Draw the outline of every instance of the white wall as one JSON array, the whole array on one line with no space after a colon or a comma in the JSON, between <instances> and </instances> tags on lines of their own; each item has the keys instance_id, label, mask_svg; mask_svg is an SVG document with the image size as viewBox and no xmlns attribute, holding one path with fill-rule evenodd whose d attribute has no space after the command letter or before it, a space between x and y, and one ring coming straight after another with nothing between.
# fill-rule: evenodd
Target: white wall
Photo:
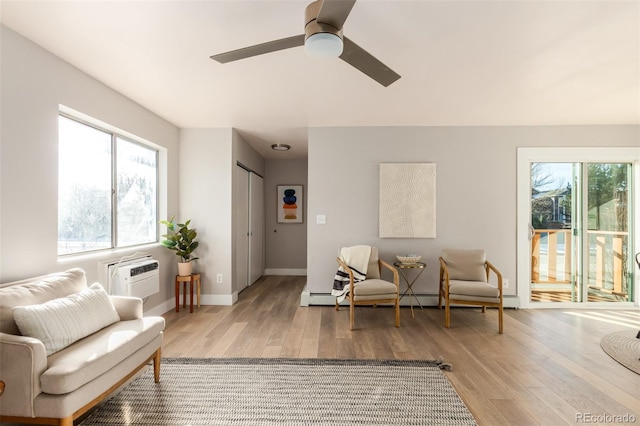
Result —
<instances>
[{"instance_id":1,"label":"white wall","mask_svg":"<svg viewBox=\"0 0 640 426\"><path fill-rule=\"evenodd\" d=\"M199 246L195 253L199 259L194 264L194 271L202 273L202 283L203 303L228 305L234 302L232 295L232 255L233 251L232 224L232 204L233 200L232 181L232 128L222 128L218 129L181 129L180 134L180 221L191 219L191 225L197 229ZM217 274L222 274L223 282L217 284L216 279Z\"/></svg>"},{"instance_id":2,"label":"white wall","mask_svg":"<svg viewBox=\"0 0 640 426\"><path fill-rule=\"evenodd\" d=\"M194 265L194 270L202 274L202 303L228 305L235 303L237 296L233 279L234 275L234 228L236 219L233 210L235 195L233 188L233 176L237 161L261 174L264 174L264 161L254 149L231 128L193 128L180 130L180 221L191 219L193 225L198 231L199 246L195 253L199 258ZM222 283L217 282L217 274L222 274Z\"/></svg>"},{"instance_id":3,"label":"white wall","mask_svg":"<svg viewBox=\"0 0 640 426\"><path fill-rule=\"evenodd\" d=\"M164 159L168 167L164 176L167 192L164 201L170 210L176 210L178 198L178 128L7 28L0 25L1 91L0 176L0 282L7 282L76 267L85 269L89 282L98 280L97 261L106 259L117 258L137 250L125 250L83 258L74 258L61 263L57 256L57 245L58 117L59 105L63 105L166 148ZM168 250L157 245L145 249L161 261L161 291L146 302L145 311L172 298L174 269L164 267L172 257Z\"/></svg>"},{"instance_id":4,"label":"white wall","mask_svg":"<svg viewBox=\"0 0 640 426\"><path fill-rule=\"evenodd\" d=\"M335 260L340 247L358 244L377 245L384 260L393 261L396 253L411 252L422 254L428 268L416 283L414 291L424 294L437 294L438 280L438 258L442 248L485 248L489 258L511 282L507 295L516 295L516 180L517 146L640 146L640 126L564 126L560 127L443 127L313 128L309 130L308 239L308 272L307 291L312 294L329 294L337 266ZM437 164L437 239L378 239L378 198L379 192L378 165L383 162L423 162ZM327 225L317 225L314 218L319 214L327 215Z\"/></svg>"}]
</instances>

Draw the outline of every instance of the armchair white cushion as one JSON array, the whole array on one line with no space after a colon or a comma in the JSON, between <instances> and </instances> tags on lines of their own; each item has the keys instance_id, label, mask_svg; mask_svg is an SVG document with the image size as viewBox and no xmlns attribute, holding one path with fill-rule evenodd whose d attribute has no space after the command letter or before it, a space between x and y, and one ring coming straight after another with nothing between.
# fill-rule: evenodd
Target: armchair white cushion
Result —
<instances>
[{"instance_id":1,"label":"armchair white cushion","mask_svg":"<svg viewBox=\"0 0 640 426\"><path fill-rule=\"evenodd\" d=\"M357 283L354 279L354 272L347 263L343 259L346 247L341 250L341 256L337 258L338 265L349 275L349 289L345 297L349 299L350 311L350 328L354 330L354 319L355 305L374 305L385 303L390 303L394 305L395 313L395 326L399 327L400 323L399 304L399 278L398 271L391 265L379 258L377 247L371 247L371 252L366 273L366 279ZM393 282L391 282L381 279L381 270L382 266L392 272L393 276ZM336 298L336 310L339 310L339 302Z\"/></svg>"},{"instance_id":2,"label":"armchair white cushion","mask_svg":"<svg viewBox=\"0 0 640 426\"><path fill-rule=\"evenodd\" d=\"M450 308L452 304L475 305L482 306L482 313L486 311L486 306L498 308L499 318L499 333L503 333L503 305L502 276L499 270L486 260L485 251L480 249L467 250L463 249L444 249L440 258L440 273L439 305L441 309L443 298L445 302L445 327L450 328ZM489 278L492 271L496 276L496 286L489 284Z\"/></svg>"},{"instance_id":3,"label":"armchair white cushion","mask_svg":"<svg viewBox=\"0 0 640 426\"><path fill-rule=\"evenodd\" d=\"M462 281L474 281L487 282L485 266L486 262L486 255L484 250L478 249L445 249L442 253L442 258L447 265L450 279Z\"/></svg>"}]
</instances>

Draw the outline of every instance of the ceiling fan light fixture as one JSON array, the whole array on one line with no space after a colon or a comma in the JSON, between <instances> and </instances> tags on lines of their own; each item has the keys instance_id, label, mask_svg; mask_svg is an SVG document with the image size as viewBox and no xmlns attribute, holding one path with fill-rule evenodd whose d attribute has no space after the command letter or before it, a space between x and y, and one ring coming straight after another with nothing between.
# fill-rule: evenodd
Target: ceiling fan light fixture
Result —
<instances>
[{"instance_id":1,"label":"ceiling fan light fixture","mask_svg":"<svg viewBox=\"0 0 640 426\"><path fill-rule=\"evenodd\" d=\"M286 144L277 143L271 145L272 150L277 151L288 151L291 147L290 145Z\"/></svg>"},{"instance_id":2,"label":"ceiling fan light fixture","mask_svg":"<svg viewBox=\"0 0 640 426\"><path fill-rule=\"evenodd\" d=\"M311 34L305 41L305 49L308 55L312 57L327 58L337 58L343 53L343 40L339 35L322 31L321 33Z\"/></svg>"},{"instance_id":3,"label":"ceiling fan light fixture","mask_svg":"<svg viewBox=\"0 0 640 426\"><path fill-rule=\"evenodd\" d=\"M314 57L332 59L340 59L369 77L383 86L386 87L398 80L401 76L348 38L342 36L344 24L357 0L316 0L307 5L304 16L304 34L287 37L258 44L214 55L210 58L220 63L226 63L282 50L304 46L309 57Z\"/></svg>"}]
</instances>

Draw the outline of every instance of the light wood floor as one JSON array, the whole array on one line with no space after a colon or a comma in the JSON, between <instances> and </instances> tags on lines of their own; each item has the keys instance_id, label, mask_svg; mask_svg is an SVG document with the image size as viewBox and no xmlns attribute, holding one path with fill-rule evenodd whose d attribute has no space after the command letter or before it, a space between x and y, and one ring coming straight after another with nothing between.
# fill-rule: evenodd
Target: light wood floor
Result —
<instances>
[{"instance_id":1,"label":"light wood floor","mask_svg":"<svg viewBox=\"0 0 640 426\"><path fill-rule=\"evenodd\" d=\"M168 312L164 316L167 321L163 357L290 357L313 358L442 359L453 365L453 371L445 373L480 425L512 424L517 425L539 424L550 425L589 423L578 419L579 415L635 415L635 423L640 423L640 376L615 362L602 351L599 345L601 337L611 332L632 328L640 330L640 310L505 310L505 334L497 334L497 310L488 310L484 315L476 308L460 308L452 311L452 328L444 329L444 311L433 308L417 309L413 319L408 307L401 310L401 328L395 329L392 308L356 307L356 330L349 331L348 306L337 311L332 307L299 307L299 301L306 277L264 277L240 294L239 300L234 306L203 306L192 314L182 308L180 313Z\"/></svg>"}]
</instances>

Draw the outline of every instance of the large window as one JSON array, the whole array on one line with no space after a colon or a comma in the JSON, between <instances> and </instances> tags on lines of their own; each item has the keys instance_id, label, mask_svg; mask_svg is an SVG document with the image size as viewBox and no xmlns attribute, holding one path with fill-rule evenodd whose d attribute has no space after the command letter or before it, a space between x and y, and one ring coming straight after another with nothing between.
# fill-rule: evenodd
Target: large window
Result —
<instances>
[{"instance_id":1,"label":"large window","mask_svg":"<svg viewBox=\"0 0 640 426\"><path fill-rule=\"evenodd\" d=\"M157 223L158 151L112 132L60 115L59 126L58 235L58 256L149 243L157 241Z\"/></svg>"}]
</instances>

